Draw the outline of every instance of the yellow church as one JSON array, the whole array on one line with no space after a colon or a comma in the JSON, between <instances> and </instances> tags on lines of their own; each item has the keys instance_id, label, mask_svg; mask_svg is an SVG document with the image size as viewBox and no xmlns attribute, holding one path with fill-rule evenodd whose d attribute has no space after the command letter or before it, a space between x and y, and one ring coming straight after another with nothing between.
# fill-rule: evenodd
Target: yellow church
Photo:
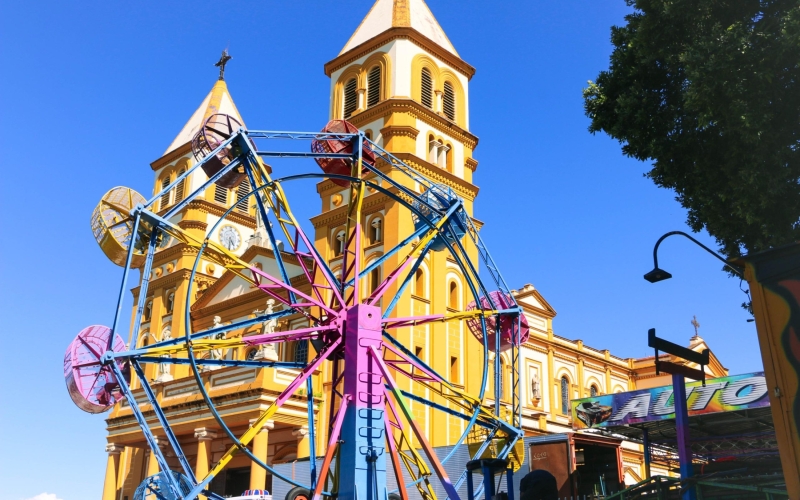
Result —
<instances>
[{"instance_id":1,"label":"yellow church","mask_svg":"<svg viewBox=\"0 0 800 500\"><path fill-rule=\"evenodd\" d=\"M423 0L377 0L338 55L323 66L330 79L330 119L345 119L365 133L367 137L431 181L448 187L462 199L470 217L479 189L472 181L479 162L472 157L479 139L470 132L469 83L476 70L463 60ZM520 283L513 292L530 326L530 338L521 346L522 428L527 436L572 431L568 400L585 396L626 391L656 385L652 359L624 359L554 333L555 310L533 285ZM208 259L201 260L193 283L189 281L198 250L174 240L155 253L140 329L127 340L131 349L184 335L187 302L193 333L238 321L281 307L233 272ZM275 269L275 255L280 252L293 288L310 295L314 286L304 274L297 255L269 243L250 196L251 185L246 180L233 190L215 184L171 220L196 239L212 238L243 261L261 269ZM198 392L194 376L187 365L146 365L145 373L197 476L202 478L233 443L219 428ZM203 384L229 428L241 435L298 374L293 368L229 367L202 371ZM462 323L428 324L396 329L397 339L423 361L468 393L477 394L484 348ZM130 500L143 479L158 472L158 464L151 454L128 403L116 404L107 418L107 465L102 500ZM392 314L398 318L465 311L471 297L458 264L445 252L432 252L425 257ZM250 444L250 452L269 465L291 464L310 455L306 394L296 393L264 424ZM245 124L224 79L218 80L161 157L152 162L154 196L195 164L191 140L210 116L222 112ZM370 190L363 199L364 265L369 265L413 232L413 222L394 200L377 190ZM344 238L350 190L326 179L315 186L322 209L305 227L313 227L313 242L334 273L342 273L345 248ZM249 489L272 489L272 476L244 455L237 455L212 485L213 490L227 496ZM410 407L434 447L453 443L465 429L463 421L413 401ZM297 341L259 347L230 349L220 354L228 359L308 360L313 353L307 342ZM333 383L333 363L325 363L313 375L316 428L328 427L330 410L323 394L329 394ZM208 179L200 169L159 197L157 211L162 215ZM296 313L270 325L255 325L227 335L238 337L309 327L308 318ZM501 365L501 401L493 402L494 385L487 390L488 405L510 409L512 398L509 377L511 360L503 353L490 361ZM625 442L622 454L628 482L644 478L641 447ZM397 267L400 255L388 258L365 279L365 293L371 293L384 277L383 270ZM404 387L422 398L448 402L409 383ZM723 376L728 372L714 357L708 375ZM319 431L314 444L318 457L325 452L326 437ZM230 213L212 235L207 233L232 206ZM158 437L156 418L144 408L147 418ZM699 350L707 346L698 336L690 347ZM132 380L135 397L143 396L139 382ZM139 300L139 286L132 289L134 302ZM466 243L466 253L475 254L477 249ZM167 454L167 462L177 464L177 457ZM653 473L668 473L654 464ZM395 284L385 297L399 290Z\"/></svg>"}]
</instances>

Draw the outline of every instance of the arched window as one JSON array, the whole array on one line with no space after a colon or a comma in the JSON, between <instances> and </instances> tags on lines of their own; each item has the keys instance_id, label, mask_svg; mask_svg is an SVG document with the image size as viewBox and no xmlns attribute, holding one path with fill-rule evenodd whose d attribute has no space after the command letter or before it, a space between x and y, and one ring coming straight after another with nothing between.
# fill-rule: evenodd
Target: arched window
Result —
<instances>
[{"instance_id":1,"label":"arched window","mask_svg":"<svg viewBox=\"0 0 800 500\"><path fill-rule=\"evenodd\" d=\"M150 345L150 338L149 340L150 335L149 332L145 331L140 334L137 340L136 345L138 347L144 347Z\"/></svg>"},{"instance_id":2,"label":"arched window","mask_svg":"<svg viewBox=\"0 0 800 500\"><path fill-rule=\"evenodd\" d=\"M357 80L353 78L345 83L343 91L343 116L345 119L349 118L356 109L358 105L357 84Z\"/></svg>"},{"instance_id":3,"label":"arched window","mask_svg":"<svg viewBox=\"0 0 800 500\"><path fill-rule=\"evenodd\" d=\"M335 257L341 256L344 251L345 237L344 231L338 231L335 236L333 243L333 252Z\"/></svg>"},{"instance_id":4,"label":"arched window","mask_svg":"<svg viewBox=\"0 0 800 500\"><path fill-rule=\"evenodd\" d=\"M248 213L248 195L251 190L249 179L245 178L239 185L237 189L237 203L236 207L239 211L244 213Z\"/></svg>"},{"instance_id":5,"label":"arched window","mask_svg":"<svg viewBox=\"0 0 800 500\"><path fill-rule=\"evenodd\" d=\"M455 95L453 87L450 82L445 82L443 88L442 106L443 112L447 118L451 120L455 120Z\"/></svg>"},{"instance_id":6,"label":"arched window","mask_svg":"<svg viewBox=\"0 0 800 500\"><path fill-rule=\"evenodd\" d=\"M174 304L174 292L171 292L168 296L165 305L165 310L166 314L170 314L173 312Z\"/></svg>"},{"instance_id":7,"label":"arched window","mask_svg":"<svg viewBox=\"0 0 800 500\"><path fill-rule=\"evenodd\" d=\"M381 91L381 66L375 66L369 70L367 81L367 107L373 106L380 101Z\"/></svg>"},{"instance_id":8,"label":"arched window","mask_svg":"<svg viewBox=\"0 0 800 500\"><path fill-rule=\"evenodd\" d=\"M596 397L598 394L598 388L594 385L593 384L590 388L590 396L592 397Z\"/></svg>"},{"instance_id":9,"label":"arched window","mask_svg":"<svg viewBox=\"0 0 800 500\"><path fill-rule=\"evenodd\" d=\"M377 267L371 271L370 270L369 277L369 286L368 290L370 295L377 289L380 284L380 269L381 268Z\"/></svg>"},{"instance_id":10,"label":"arched window","mask_svg":"<svg viewBox=\"0 0 800 500\"><path fill-rule=\"evenodd\" d=\"M308 340L301 340L297 342L294 353L294 361L300 363L306 363L308 360Z\"/></svg>"},{"instance_id":11,"label":"arched window","mask_svg":"<svg viewBox=\"0 0 800 500\"><path fill-rule=\"evenodd\" d=\"M214 188L215 188L214 195L214 200L218 203L225 205L227 205L228 193L228 189L215 183Z\"/></svg>"},{"instance_id":12,"label":"arched window","mask_svg":"<svg viewBox=\"0 0 800 500\"><path fill-rule=\"evenodd\" d=\"M372 139L372 133L370 130L366 130L364 133L366 138L367 139L371 141Z\"/></svg>"},{"instance_id":13,"label":"arched window","mask_svg":"<svg viewBox=\"0 0 800 500\"><path fill-rule=\"evenodd\" d=\"M423 68L421 72L421 103L425 106L429 108L433 108L433 82L432 77L430 72L427 68Z\"/></svg>"},{"instance_id":14,"label":"arched window","mask_svg":"<svg viewBox=\"0 0 800 500\"><path fill-rule=\"evenodd\" d=\"M170 178L167 174L161 181L161 188L162 194L160 198L160 210L162 210L169 206L170 202L170 191L164 191L170 185Z\"/></svg>"},{"instance_id":15,"label":"arched window","mask_svg":"<svg viewBox=\"0 0 800 500\"><path fill-rule=\"evenodd\" d=\"M418 268L415 272L414 283L414 291L413 289L414 294L420 297L424 297L425 291L424 273L422 269Z\"/></svg>"},{"instance_id":16,"label":"arched window","mask_svg":"<svg viewBox=\"0 0 800 500\"><path fill-rule=\"evenodd\" d=\"M452 309L458 309L458 288L457 284L453 281L451 281L449 286L448 303L448 307Z\"/></svg>"},{"instance_id":17,"label":"arched window","mask_svg":"<svg viewBox=\"0 0 800 500\"><path fill-rule=\"evenodd\" d=\"M370 224L369 231L369 244L374 244L378 243L382 241L382 220L378 217L374 217Z\"/></svg>"},{"instance_id":18,"label":"arched window","mask_svg":"<svg viewBox=\"0 0 800 500\"><path fill-rule=\"evenodd\" d=\"M175 201L176 203L184 199L185 193L185 179L181 179L177 184L175 188ZM178 178L186 172L186 168L182 167L177 174Z\"/></svg>"},{"instance_id":19,"label":"arched window","mask_svg":"<svg viewBox=\"0 0 800 500\"><path fill-rule=\"evenodd\" d=\"M148 300L145 305L144 308L142 317L142 321L146 322L150 321L152 312L152 300Z\"/></svg>"},{"instance_id":20,"label":"arched window","mask_svg":"<svg viewBox=\"0 0 800 500\"><path fill-rule=\"evenodd\" d=\"M561 397L561 412L564 416L569 414L569 381L566 376L563 376L560 381Z\"/></svg>"}]
</instances>

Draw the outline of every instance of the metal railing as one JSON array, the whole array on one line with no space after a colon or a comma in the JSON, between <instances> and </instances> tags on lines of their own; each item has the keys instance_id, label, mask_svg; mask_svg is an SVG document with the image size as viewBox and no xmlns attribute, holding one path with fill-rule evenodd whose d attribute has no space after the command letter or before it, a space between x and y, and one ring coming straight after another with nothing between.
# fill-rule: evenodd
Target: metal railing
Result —
<instances>
[{"instance_id":1,"label":"metal railing","mask_svg":"<svg viewBox=\"0 0 800 500\"><path fill-rule=\"evenodd\" d=\"M757 499L778 500L790 498L785 490L760 486L732 484L709 479L703 480L692 479L682 486L680 479L663 476L656 476L631 486L622 491L606 497L597 497L587 496L587 498L604 498L604 500L630 500L645 499L666 500L681 499L682 488L691 486L695 487L698 500L709 499Z\"/></svg>"}]
</instances>

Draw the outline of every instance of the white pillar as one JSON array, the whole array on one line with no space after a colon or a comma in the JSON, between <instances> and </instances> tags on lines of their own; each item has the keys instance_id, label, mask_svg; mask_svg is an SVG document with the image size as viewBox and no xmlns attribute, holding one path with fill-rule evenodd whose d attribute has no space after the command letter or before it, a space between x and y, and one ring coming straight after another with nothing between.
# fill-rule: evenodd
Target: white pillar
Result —
<instances>
[{"instance_id":1,"label":"white pillar","mask_svg":"<svg viewBox=\"0 0 800 500\"><path fill-rule=\"evenodd\" d=\"M439 152L437 164L441 169L446 169L447 165L447 155L450 149L450 147L442 143L439 148Z\"/></svg>"},{"instance_id":2,"label":"white pillar","mask_svg":"<svg viewBox=\"0 0 800 500\"><path fill-rule=\"evenodd\" d=\"M363 111L366 107L366 88L357 88L357 111Z\"/></svg>"}]
</instances>

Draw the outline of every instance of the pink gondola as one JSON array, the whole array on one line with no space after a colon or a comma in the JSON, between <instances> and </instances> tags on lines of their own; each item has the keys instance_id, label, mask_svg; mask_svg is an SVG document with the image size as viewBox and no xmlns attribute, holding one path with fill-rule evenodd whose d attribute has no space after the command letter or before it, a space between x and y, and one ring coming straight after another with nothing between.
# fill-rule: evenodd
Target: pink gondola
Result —
<instances>
[{"instance_id":1,"label":"pink gondola","mask_svg":"<svg viewBox=\"0 0 800 500\"><path fill-rule=\"evenodd\" d=\"M514 333L517 323L517 315L502 315L499 322L500 340L500 351L505 351L511 348L514 343ZM508 295L498 291L493 291L489 293L496 310L507 309L516 305ZM495 350L495 336L498 329L498 316L490 316L485 319L489 350ZM471 332L479 341L483 342L483 334L479 318L466 320L467 326ZM529 327L527 319L524 314L520 314L520 321L519 344L524 343L529 338ZM488 310L494 309L486 297L481 297L481 309ZM477 310L476 301L471 301L467 307L467 311Z\"/></svg>"},{"instance_id":2,"label":"pink gondola","mask_svg":"<svg viewBox=\"0 0 800 500\"><path fill-rule=\"evenodd\" d=\"M69 394L76 405L83 410L90 413L101 413L106 411L123 398L119 387L119 383L110 366L101 365L101 357L106 352L111 329L101 325L93 325L82 330L71 343L66 352L64 360L64 374ZM112 350L117 353L126 350L125 343L119 335L115 335ZM126 377L126 382L130 381L129 371L123 362L115 361Z\"/></svg>"},{"instance_id":3,"label":"pink gondola","mask_svg":"<svg viewBox=\"0 0 800 500\"><path fill-rule=\"evenodd\" d=\"M311 144L312 152L318 153L337 154L351 154L353 151L353 144L350 140L328 139L320 140L314 139ZM316 161L325 173L350 176L352 161L340 158L317 158ZM323 133L330 133L334 134L341 133L353 134L358 132L358 128L352 124L344 120L331 120L322 130ZM362 162L373 166L375 162L375 154L365 141L362 147ZM341 179L330 179L336 184L345 187L349 185L349 182Z\"/></svg>"}]
</instances>

